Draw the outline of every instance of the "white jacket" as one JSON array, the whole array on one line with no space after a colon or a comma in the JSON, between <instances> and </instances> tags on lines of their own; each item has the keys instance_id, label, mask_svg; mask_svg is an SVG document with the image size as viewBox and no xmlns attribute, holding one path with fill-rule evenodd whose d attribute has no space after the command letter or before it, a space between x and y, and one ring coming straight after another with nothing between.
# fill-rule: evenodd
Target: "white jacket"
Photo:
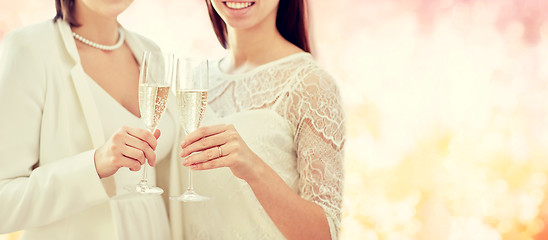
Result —
<instances>
[{"instance_id":1,"label":"white jacket","mask_svg":"<svg viewBox=\"0 0 548 240\"><path fill-rule=\"evenodd\" d=\"M0 234L24 230L23 239L117 239L109 204L109 189L113 189L114 178L99 179L94 166L94 150L102 145L109 136L104 136L97 109L90 92L69 25L65 21L49 21L19 29L7 34L0 45ZM174 150L169 159L160 160L157 169L158 185L168 191L163 194L164 199L180 193L179 167L168 168L181 165ZM136 34L125 30L126 42L133 52L137 60L141 61L143 50L159 49L154 43ZM167 202L174 239L181 239L180 203ZM175 111L173 101L169 101L168 111ZM178 146L179 140L175 140L174 149Z\"/></svg>"}]
</instances>

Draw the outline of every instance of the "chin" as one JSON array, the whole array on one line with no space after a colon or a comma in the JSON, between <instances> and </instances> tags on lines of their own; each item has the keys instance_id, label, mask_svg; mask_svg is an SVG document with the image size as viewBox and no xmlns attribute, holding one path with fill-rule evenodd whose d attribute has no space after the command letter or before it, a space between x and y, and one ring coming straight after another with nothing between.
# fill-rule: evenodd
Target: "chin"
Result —
<instances>
[{"instance_id":1,"label":"chin","mask_svg":"<svg viewBox=\"0 0 548 240\"><path fill-rule=\"evenodd\" d=\"M225 22L229 27L234 29L237 30L244 30L252 28L255 25L246 20L227 20L229 21L225 21Z\"/></svg>"},{"instance_id":2,"label":"chin","mask_svg":"<svg viewBox=\"0 0 548 240\"><path fill-rule=\"evenodd\" d=\"M128 8L126 7L124 8L110 8L104 11L103 12L104 15L108 17L116 18L121 14Z\"/></svg>"},{"instance_id":3,"label":"chin","mask_svg":"<svg viewBox=\"0 0 548 240\"><path fill-rule=\"evenodd\" d=\"M103 14L104 14L111 17L116 17L122 13L129 8L129 7L133 1L131 0L109 0L104 3L103 8Z\"/></svg>"}]
</instances>

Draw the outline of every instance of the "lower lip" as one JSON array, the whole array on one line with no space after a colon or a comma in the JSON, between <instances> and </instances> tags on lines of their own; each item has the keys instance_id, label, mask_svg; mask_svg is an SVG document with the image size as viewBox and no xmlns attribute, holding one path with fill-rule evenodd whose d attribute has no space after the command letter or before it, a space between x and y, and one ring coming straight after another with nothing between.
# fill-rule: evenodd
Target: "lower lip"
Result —
<instances>
[{"instance_id":1,"label":"lower lip","mask_svg":"<svg viewBox=\"0 0 548 240\"><path fill-rule=\"evenodd\" d=\"M228 11L231 15L243 15L247 13L254 5L254 3L248 7L240 9L235 9L231 8L226 5L226 2L223 2L224 5Z\"/></svg>"}]
</instances>

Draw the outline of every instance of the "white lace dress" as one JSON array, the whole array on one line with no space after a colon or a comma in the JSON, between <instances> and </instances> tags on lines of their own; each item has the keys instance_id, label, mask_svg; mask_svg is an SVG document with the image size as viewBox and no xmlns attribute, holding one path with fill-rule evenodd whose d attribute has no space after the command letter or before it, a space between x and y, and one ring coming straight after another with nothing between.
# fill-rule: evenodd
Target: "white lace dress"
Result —
<instances>
[{"instance_id":1,"label":"white lace dress","mask_svg":"<svg viewBox=\"0 0 548 240\"><path fill-rule=\"evenodd\" d=\"M243 74L225 74L218 69L218 60L211 64L209 102L203 126L222 123L233 124L249 147L279 174L282 179L297 193L305 199L315 202L323 208L327 217L333 239L337 239L340 222L343 180L343 154L342 149L345 141L343 115L339 93L333 78L318 66L309 53L297 53L258 67L251 71ZM228 168L200 171L194 171L194 187L198 193L211 197L211 201L200 203L184 203L184 233L186 239L285 239L269 217L246 182L235 177Z\"/></svg>"}]
</instances>

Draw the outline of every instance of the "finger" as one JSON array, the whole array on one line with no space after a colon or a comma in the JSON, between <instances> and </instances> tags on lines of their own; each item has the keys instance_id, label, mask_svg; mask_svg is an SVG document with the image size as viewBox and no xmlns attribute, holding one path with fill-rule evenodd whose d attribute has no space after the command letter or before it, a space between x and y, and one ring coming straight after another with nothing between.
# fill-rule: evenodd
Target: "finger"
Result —
<instances>
[{"instance_id":1,"label":"finger","mask_svg":"<svg viewBox=\"0 0 548 240\"><path fill-rule=\"evenodd\" d=\"M131 146L125 146L122 150L121 154L125 157L139 162L140 164L140 165L144 164L146 160L144 152L138 149Z\"/></svg>"},{"instance_id":2,"label":"finger","mask_svg":"<svg viewBox=\"0 0 548 240\"><path fill-rule=\"evenodd\" d=\"M126 167L130 169L132 171L138 171L141 169L141 165L140 162L134 159L130 158L124 156L120 161L121 166L119 167Z\"/></svg>"},{"instance_id":3,"label":"finger","mask_svg":"<svg viewBox=\"0 0 548 240\"><path fill-rule=\"evenodd\" d=\"M216 125L203 127L199 128L193 132L186 136L181 144L181 147L184 148L188 145L202 138L216 134L226 131L227 127L227 125L223 124L219 125Z\"/></svg>"},{"instance_id":4,"label":"finger","mask_svg":"<svg viewBox=\"0 0 548 240\"><path fill-rule=\"evenodd\" d=\"M154 150L151 148L149 144L138 138L131 135L127 135L127 137L125 141L126 146L132 147L143 152L144 154L144 158L148 159L151 166L155 166L152 164L155 162L155 158L156 158Z\"/></svg>"},{"instance_id":5,"label":"finger","mask_svg":"<svg viewBox=\"0 0 548 240\"><path fill-rule=\"evenodd\" d=\"M146 158L146 161L147 159L149 165L152 167L154 167L156 162L156 155L154 151L151 153L146 153L151 155L151 156Z\"/></svg>"},{"instance_id":6,"label":"finger","mask_svg":"<svg viewBox=\"0 0 548 240\"><path fill-rule=\"evenodd\" d=\"M185 157L195 152L203 151L207 149L211 148L225 144L230 140L227 136L227 132L223 130L223 132L199 139L199 140L192 143L183 148L181 155L181 157Z\"/></svg>"},{"instance_id":7,"label":"finger","mask_svg":"<svg viewBox=\"0 0 548 240\"><path fill-rule=\"evenodd\" d=\"M148 143L150 147L154 150L156 149L157 143L157 139L152 134L152 133L147 130L138 128L133 128L127 127L126 130L127 133Z\"/></svg>"},{"instance_id":8,"label":"finger","mask_svg":"<svg viewBox=\"0 0 548 240\"><path fill-rule=\"evenodd\" d=\"M153 135L157 140L161 135L161 133L160 129L156 129Z\"/></svg>"},{"instance_id":9,"label":"finger","mask_svg":"<svg viewBox=\"0 0 548 240\"><path fill-rule=\"evenodd\" d=\"M183 163L184 166L188 166L196 164L202 163L224 157L230 154L234 148L231 144L226 144L220 146L222 150L222 156L218 155L220 154L219 147L217 146L205 150L191 155L184 160Z\"/></svg>"},{"instance_id":10,"label":"finger","mask_svg":"<svg viewBox=\"0 0 548 240\"><path fill-rule=\"evenodd\" d=\"M193 164L200 163L212 160L219 157L219 152L217 146L213 148L207 149L201 152L194 154L191 156L185 159L184 163L185 167Z\"/></svg>"},{"instance_id":11,"label":"finger","mask_svg":"<svg viewBox=\"0 0 548 240\"><path fill-rule=\"evenodd\" d=\"M228 156L223 156L225 157L217 158L217 159L201 163L199 163L192 165L188 166L193 170L203 170L214 169L224 167L228 167L226 164L227 161L229 161Z\"/></svg>"}]
</instances>

